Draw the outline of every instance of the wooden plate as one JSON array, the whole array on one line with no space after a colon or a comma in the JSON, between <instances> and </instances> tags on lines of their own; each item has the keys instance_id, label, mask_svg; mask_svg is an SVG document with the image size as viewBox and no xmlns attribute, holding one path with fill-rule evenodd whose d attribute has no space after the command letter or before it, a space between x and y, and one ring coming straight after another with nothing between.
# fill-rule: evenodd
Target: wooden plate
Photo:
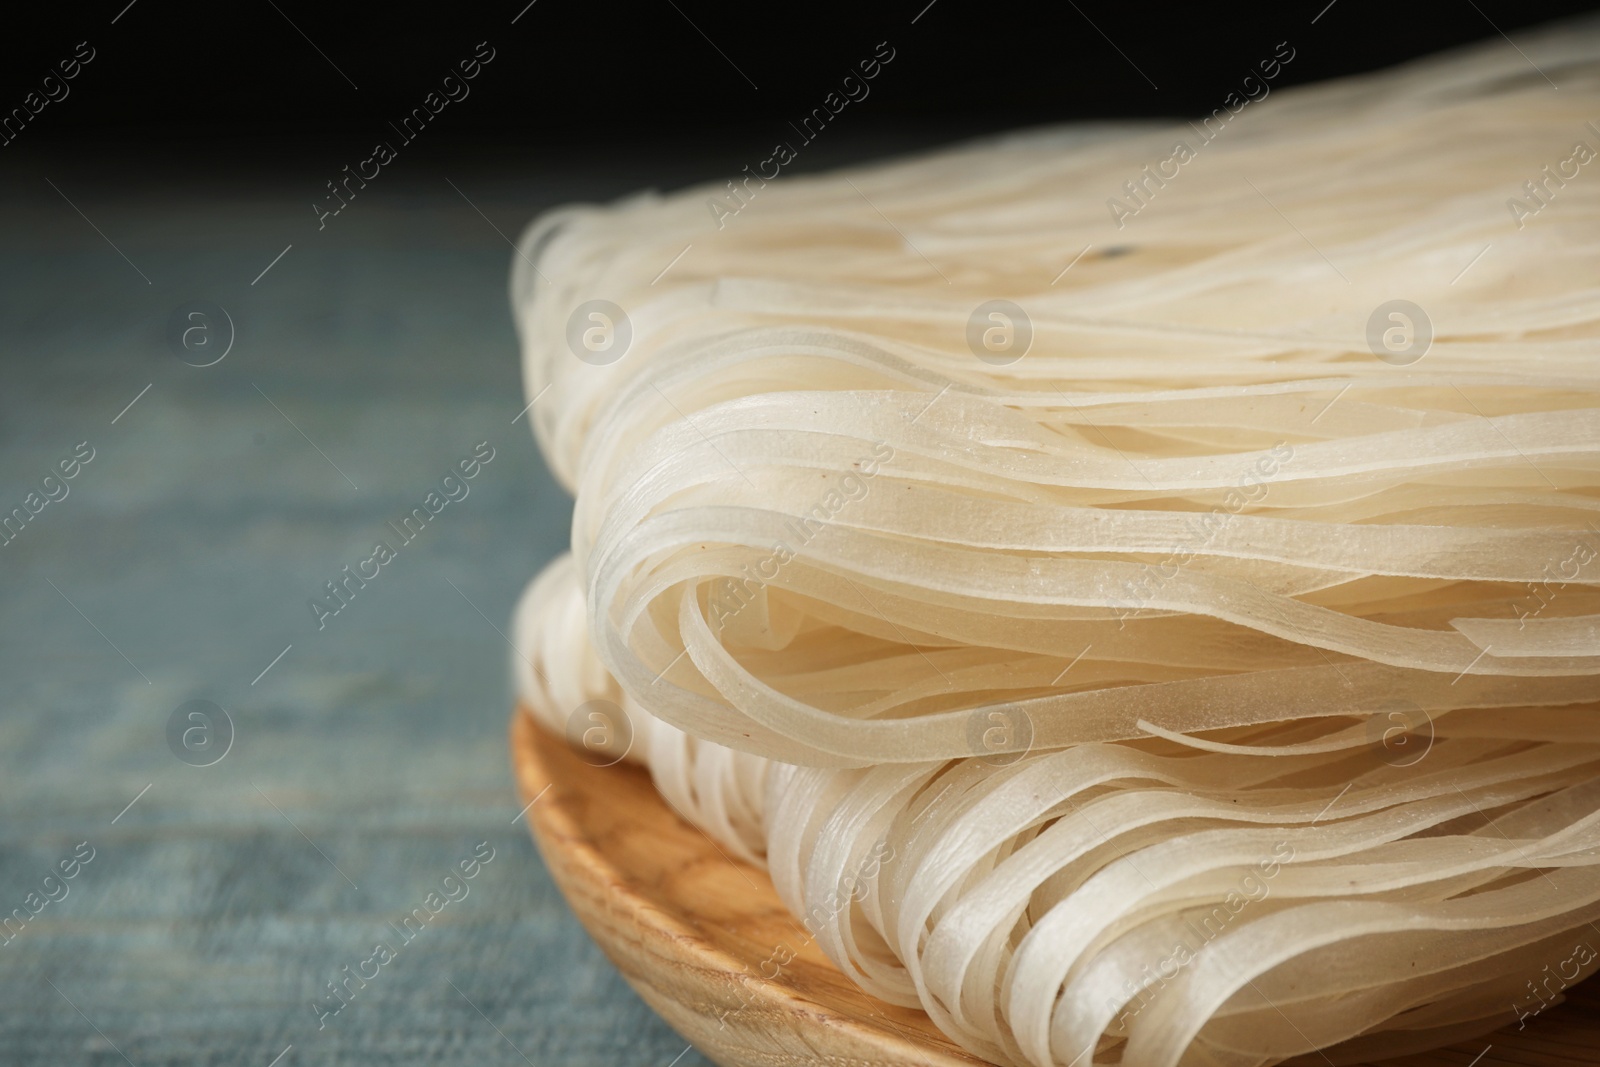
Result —
<instances>
[{"instance_id":1,"label":"wooden plate","mask_svg":"<svg viewBox=\"0 0 1600 1067\"><path fill-rule=\"evenodd\" d=\"M817 1063L982 1067L980 1062L943 1037L922 1012L885 1004L864 993L832 965L783 906L764 871L730 858L708 836L675 816L655 790L646 771L631 764L594 768L519 707L511 722L512 759L520 793L530 826L547 867L581 922L642 998L702 1053L725 1067L796 1067ZM1388 1067L1536 1067L1600 1063L1600 983L1588 982L1568 991L1569 1000L1528 1022L1451 1048L1389 1061Z\"/></svg>"}]
</instances>

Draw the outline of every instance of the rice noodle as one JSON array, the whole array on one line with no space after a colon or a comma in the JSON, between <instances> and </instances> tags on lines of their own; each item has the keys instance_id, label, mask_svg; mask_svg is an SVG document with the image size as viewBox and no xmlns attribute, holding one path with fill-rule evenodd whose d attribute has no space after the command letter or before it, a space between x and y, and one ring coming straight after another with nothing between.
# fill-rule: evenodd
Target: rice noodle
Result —
<instances>
[{"instance_id":1,"label":"rice noodle","mask_svg":"<svg viewBox=\"0 0 1600 1067\"><path fill-rule=\"evenodd\" d=\"M595 751L645 763L671 805L743 858L767 865L779 894L839 966L878 998L919 1008L972 1053L1002 1064L1261 1065L1304 1055L1339 1063L1421 1049L1528 1019L1600 963L1600 308L1600 173L1540 170L1599 146L1600 24L1584 23L1462 53L1352 80L1276 93L1237 119L1115 228L1105 204L1197 127L1090 127L1015 135L905 161L770 183L720 230L708 224L709 187L551 213L523 236L511 281L535 436L576 503L572 544L519 605L514 667L524 703L558 733L599 700L627 719ZM1433 339L1417 359L1393 360L1370 337L1394 299L1422 309ZM591 301L607 301L618 354L573 347ZM972 341L994 322L1032 340L1015 358ZM984 318L995 299L1022 311Z\"/></svg>"}]
</instances>

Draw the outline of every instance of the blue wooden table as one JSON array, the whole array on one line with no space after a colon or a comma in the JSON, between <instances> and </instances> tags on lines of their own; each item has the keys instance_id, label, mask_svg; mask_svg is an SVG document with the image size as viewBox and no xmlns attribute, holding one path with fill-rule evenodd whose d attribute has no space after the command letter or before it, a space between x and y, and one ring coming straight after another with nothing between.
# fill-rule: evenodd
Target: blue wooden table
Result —
<instances>
[{"instance_id":1,"label":"blue wooden table","mask_svg":"<svg viewBox=\"0 0 1600 1067\"><path fill-rule=\"evenodd\" d=\"M639 176L536 172L530 179L443 164L385 178L320 229L309 203L324 191L308 169L220 174L177 155L164 173L99 158L7 157L0 194L0 510L23 509L0 551L0 910L0 1064L490 1064L691 1066L705 1062L640 1002L569 915L520 823L506 756L509 610L526 581L567 542L571 503L549 477L530 439L505 291L512 239L536 210L566 199L617 196ZM484 441L494 458L407 544L391 528ZM209 323L211 348L169 344L169 317L198 300L220 307L232 321L233 347L212 366L227 327ZM308 602L371 556L380 539L396 554L322 623ZM191 700L225 711L169 722Z\"/></svg>"}]
</instances>

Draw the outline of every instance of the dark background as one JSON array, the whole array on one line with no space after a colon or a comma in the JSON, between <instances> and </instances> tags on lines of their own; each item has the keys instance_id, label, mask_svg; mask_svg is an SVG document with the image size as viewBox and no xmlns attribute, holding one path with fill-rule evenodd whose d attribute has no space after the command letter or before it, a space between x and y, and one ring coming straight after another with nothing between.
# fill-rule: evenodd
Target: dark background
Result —
<instances>
[{"instance_id":1,"label":"dark background","mask_svg":"<svg viewBox=\"0 0 1600 1067\"><path fill-rule=\"evenodd\" d=\"M5 155L23 149L145 149L188 168L263 167L290 156L333 163L364 151L482 40L497 52L467 100L447 108L428 138L431 152L473 151L523 162L574 146L622 153L630 140L684 150L765 149L787 120L805 113L882 40L890 42L897 59L848 118L859 134L870 129L960 133L1083 118L1188 115L1208 110L1280 40L1298 50L1278 87L1360 72L1593 8L1589 2L1480 0L1410 3L1376 0L1202 4L1091 0L1032 6L952 0L777 5L678 0L607 4L554 0L412 5L312 4L302 0L249 0L231 5L180 0L113 0L34 10L0 36L0 107L10 108L82 40L99 53L66 101L51 105Z\"/></svg>"},{"instance_id":2,"label":"dark background","mask_svg":"<svg viewBox=\"0 0 1600 1067\"><path fill-rule=\"evenodd\" d=\"M569 0L369 8L277 0L214 4L118 0L7 13L0 35L0 116L87 40L96 58L0 152L0 511L14 507L80 441L96 451L70 489L0 550L0 916L10 915L82 841L97 851L70 888L0 948L0 1065L675 1065L706 1063L636 998L571 917L521 825L506 752L510 612L525 584L568 540L571 502L549 477L530 438L505 287L514 238L538 212L560 204L726 177L757 161L883 40L896 56L785 173L861 160L1049 120L1177 116L1208 111L1282 40L1297 52L1273 88L1372 69L1481 38L1511 49L1521 27L1585 10L1589 4L1506 2L1173 5L1092 0L1030 10L964 0L785 6L669 0L614 6ZM474 485L322 630L306 606L482 440L497 451ZM497 852L471 890L324 1027L311 1005L482 841ZM482 40L495 60L324 229L312 210L343 166L356 164ZM213 366L197 367L167 340L168 319L195 299L222 306L233 323L234 346ZM214 701L233 721L234 745L209 767L189 764L168 741L168 723L190 700Z\"/></svg>"}]
</instances>

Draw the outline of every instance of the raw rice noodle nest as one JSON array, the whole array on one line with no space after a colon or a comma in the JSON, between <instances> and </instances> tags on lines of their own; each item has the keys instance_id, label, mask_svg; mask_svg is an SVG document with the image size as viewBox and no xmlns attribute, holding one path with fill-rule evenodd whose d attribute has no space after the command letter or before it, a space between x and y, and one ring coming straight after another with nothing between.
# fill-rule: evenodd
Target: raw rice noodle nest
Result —
<instances>
[{"instance_id":1,"label":"raw rice noodle nest","mask_svg":"<svg viewBox=\"0 0 1600 1067\"><path fill-rule=\"evenodd\" d=\"M1527 1019L1600 962L1600 208L1600 29L1588 22L1336 83L1266 92L1192 122L1046 129L831 173L735 181L548 213L520 241L510 281L535 435L552 471L575 496L571 549L531 586L518 609L515 668L524 704L559 733L579 708L612 707L628 728L594 742L647 765L668 802L740 856L766 866L779 893L840 969L881 1000L920 1007L959 1045L995 1063L1029 1065L1347 1063L1445 1044Z\"/></svg>"}]
</instances>

